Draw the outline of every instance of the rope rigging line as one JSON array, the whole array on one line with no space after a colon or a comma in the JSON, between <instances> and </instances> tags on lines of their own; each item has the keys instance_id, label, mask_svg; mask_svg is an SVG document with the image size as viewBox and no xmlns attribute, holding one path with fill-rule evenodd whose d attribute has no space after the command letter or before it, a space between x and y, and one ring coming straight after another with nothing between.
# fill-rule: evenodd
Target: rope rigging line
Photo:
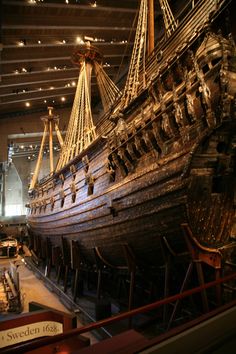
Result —
<instances>
[{"instance_id":1,"label":"rope rigging line","mask_svg":"<svg viewBox=\"0 0 236 354\"><path fill-rule=\"evenodd\" d=\"M52 111L53 111L53 107L48 107L49 113L47 116L40 117L44 124L44 129L43 136L41 142L39 153L37 160L36 166L34 172L30 185L29 190L33 190L38 182L38 178L43 159L44 149L46 145L46 141L48 137L49 147L49 156L50 170L50 174L52 174L54 170L53 146L53 126L54 126L57 138L61 147L62 148L64 144L62 136L60 132L58 124L59 120L58 116L53 114Z\"/></svg>"},{"instance_id":2,"label":"rope rigging line","mask_svg":"<svg viewBox=\"0 0 236 354\"><path fill-rule=\"evenodd\" d=\"M137 18L139 13L139 9L137 9L132 25L131 29L129 33L129 35L125 48L124 52L122 56L121 62L119 66L119 68L114 81L115 83L119 79L121 71L121 69L124 64L124 60L126 55L128 51L129 46L131 41L132 32L134 31L136 22L137 22Z\"/></svg>"},{"instance_id":3,"label":"rope rigging line","mask_svg":"<svg viewBox=\"0 0 236 354\"><path fill-rule=\"evenodd\" d=\"M146 42L147 26L147 12L148 8L147 4L147 0L141 0L140 8L137 27L134 44L130 65L124 90L121 102L121 109L127 106L137 95L138 89L141 85L145 88L145 70L143 70L145 63ZM141 71L143 71L143 76L139 76Z\"/></svg>"},{"instance_id":4,"label":"rope rigging line","mask_svg":"<svg viewBox=\"0 0 236 354\"><path fill-rule=\"evenodd\" d=\"M115 100L116 99L121 95L121 92L115 84L106 73L103 68L102 65L95 61L94 66L96 75L99 89L103 107L105 112L109 109Z\"/></svg>"},{"instance_id":5,"label":"rope rigging line","mask_svg":"<svg viewBox=\"0 0 236 354\"><path fill-rule=\"evenodd\" d=\"M86 62L85 57L81 62L81 68L79 77L74 101L69 122L67 133L65 139L58 162L56 169L57 171L59 170L89 145L96 137L95 127L93 123L91 108L90 97L90 92L91 74L92 66L90 62Z\"/></svg>"},{"instance_id":6,"label":"rope rigging line","mask_svg":"<svg viewBox=\"0 0 236 354\"><path fill-rule=\"evenodd\" d=\"M177 22L176 22L170 7L168 1L169 0L159 0L161 9L163 14L164 22L166 33L168 37L174 32L177 27Z\"/></svg>"}]
</instances>

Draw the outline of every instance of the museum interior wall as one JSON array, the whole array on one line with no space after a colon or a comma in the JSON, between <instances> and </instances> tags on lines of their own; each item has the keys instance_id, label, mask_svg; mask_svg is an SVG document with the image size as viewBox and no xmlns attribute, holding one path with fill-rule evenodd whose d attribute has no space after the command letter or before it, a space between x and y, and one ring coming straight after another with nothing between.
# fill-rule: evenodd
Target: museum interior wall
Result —
<instances>
[{"instance_id":1,"label":"museum interior wall","mask_svg":"<svg viewBox=\"0 0 236 354\"><path fill-rule=\"evenodd\" d=\"M37 153L39 149L43 133L43 123L40 117L47 115L47 111L45 108L45 112L30 113L27 115L16 115L15 117L0 119L0 161L1 165L0 180L0 189L1 193L0 204L0 216L25 215L26 211L25 206L28 200L28 187L34 171L37 160ZM70 113L70 108L55 109L55 114L59 116L59 127L62 133L65 131ZM40 171L39 178L40 179L49 173L49 158L48 151L45 150L42 163L42 167ZM58 152L56 148L54 162L56 163ZM56 138L54 138L56 146Z\"/></svg>"}]
</instances>

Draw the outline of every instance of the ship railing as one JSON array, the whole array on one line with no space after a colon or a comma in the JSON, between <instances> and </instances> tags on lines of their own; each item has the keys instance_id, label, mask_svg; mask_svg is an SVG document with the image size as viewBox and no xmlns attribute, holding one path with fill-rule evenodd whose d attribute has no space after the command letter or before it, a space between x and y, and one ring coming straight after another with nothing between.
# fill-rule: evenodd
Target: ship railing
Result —
<instances>
[{"instance_id":1,"label":"ship railing","mask_svg":"<svg viewBox=\"0 0 236 354\"><path fill-rule=\"evenodd\" d=\"M201 294L208 289L214 288L220 285L224 285L227 286L227 283L231 282L236 279L236 272L235 272L213 281L206 283L202 285L162 299L147 305L127 311L99 321L71 330L67 332L50 337L46 337L29 342L17 344L9 347L1 348L1 354L16 353L24 353L45 346L55 344L64 340L72 339L79 335L101 329L124 320L128 320L130 325L133 317L159 309L167 305L175 303L187 298L189 298L196 294ZM236 305L235 299L231 299L229 302L212 310L193 320L189 320L189 326L190 328L192 323L196 323L210 318L217 313L219 313ZM153 339L157 342L155 344L160 342L161 338L165 339L168 338L168 332L170 336L179 333L182 327L187 328L188 324L185 322L184 324L172 329ZM144 345L147 346L146 340ZM153 340L149 342L153 344Z\"/></svg>"}]
</instances>

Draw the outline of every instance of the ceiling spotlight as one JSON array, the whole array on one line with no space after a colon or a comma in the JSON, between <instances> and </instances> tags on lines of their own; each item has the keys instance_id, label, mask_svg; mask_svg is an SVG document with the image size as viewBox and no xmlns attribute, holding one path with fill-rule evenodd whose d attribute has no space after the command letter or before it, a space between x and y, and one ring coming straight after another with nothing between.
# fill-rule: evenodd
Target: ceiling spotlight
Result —
<instances>
[{"instance_id":1,"label":"ceiling spotlight","mask_svg":"<svg viewBox=\"0 0 236 354\"><path fill-rule=\"evenodd\" d=\"M93 7L97 7L97 4L95 0L94 3L91 3L92 8Z\"/></svg>"},{"instance_id":2,"label":"ceiling spotlight","mask_svg":"<svg viewBox=\"0 0 236 354\"><path fill-rule=\"evenodd\" d=\"M66 42L66 40L62 40L62 43L65 44Z\"/></svg>"},{"instance_id":3,"label":"ceiling spotlight","mask_svg":"<svg viewBox=\"0 0 236 354\"><path fill-rule=\"evenodd\" d=\"M22 68L22 72L27 72L27 69L26 68Z\"/></svg>"},{"instance_id":4,"label":"ceiling spotlight","mask_svg":"<svg viewBox=\"0 0 236 354\"><path fill-rule=\"evenodd\" d=\"M47 100L44 100L44 103L47 103Z\"/></svg>"},{"instance_id":5,"label":"ceiling spotlight","mask_svg":"<svg viewBox=\"0 0 236 354\"><path fill-rule=\"evenodd\" d=\"M61 101L65 102L64 101L66 100L65 97L61 97Z\"/></svg>"},{"instance_id":6,"label":"ceiling spotlight","mask_svg":"<svg viewBox=\"0 0 236 354\"><path fill-rule=\"evenodd\" d=\"M41 40L38 40L38 44L41 44Z\"/></svg>"},{"instance_id":7,"label":"ceiling spotlight","mask_svg":"<svg viewBox=\"0 0 236 354\"><path fill-rule=\"evenodd\" d=\"M76 82L74 80L72 83L72 86L76 86Z\"/></svg>"},{"instance_id":8,"label":"ceiling spotlight","mask_svg":"<svg viewBox=\"0 0 236 354\"><path fill-rule=\"evenodd\" d=\"M30 103L28 102L26 102L25 105L26 107L30 107Z\"/></svg>"},{"instance_id":9,"label":"ceiling spotlight","mask_svg":"<svg viewBox=\"0 0 236 354\"><path fill-rule=\"evenodd\" d=\"M50 88L51 90L55 88L53 87L52 85Z\"/></svg>"},{"instance_id":10,"label":"ceiling spotlight","mask_svg":"<svg viewBox=\"0 0 236 354\"><path fill-rule=\"evenodd\" d=\"M89 36L84 36L84 40L89 41L94 41L94 38Z\"/></svg>"},{"instance_id":11,"label":"ceiling spotlight","mask_svg":"<svg viewBox=\"0 0 236 354\"><path fill-rule=\"evenodd\" d=\"M69 4L69 0L65 0L65 3L68 4Z\"/></svg>"},{"instance_id":12,"label":"ceiling spotlight","mask_svg":"<svg viewBox=\"0 0 236 354\"><path fill-rule=\"evenodd\" d=\"M83 44L84 42L84 41L79 35L76 39L76 42L80 44Z\"/></svg>"}]
</instances>

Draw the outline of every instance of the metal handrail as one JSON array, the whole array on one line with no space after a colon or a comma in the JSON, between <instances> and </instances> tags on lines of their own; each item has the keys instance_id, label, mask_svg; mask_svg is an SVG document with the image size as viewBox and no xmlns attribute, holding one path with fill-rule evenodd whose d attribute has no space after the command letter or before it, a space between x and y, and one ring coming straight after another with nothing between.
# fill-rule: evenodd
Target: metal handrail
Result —
<instances>
[{"instance_id":1,"label":"metal handrail","mask_svg":"<svg viewBox=\"0 0 236 354\"><path fill-rule=\"evenodd\" d=\"M56 343L69 338L107 326L114 323L122 320L131 318L136 315L143 313L145 313L178 300L181 300L192 295L203 291L210 288L229 281L235 279L236 279L236 272L224 277L204 284L204 285L196 287L192 289L187 290L181 293L174 295L144 306L116 315L112 317L92 323L79 328L73 329L67 332L50 337L39 339L32 342L18 344L13 346L1 349L1 354L6 354L14 352L18 353L22 353L38 348L51 344Z\"/></svg>"}]
</instances>

